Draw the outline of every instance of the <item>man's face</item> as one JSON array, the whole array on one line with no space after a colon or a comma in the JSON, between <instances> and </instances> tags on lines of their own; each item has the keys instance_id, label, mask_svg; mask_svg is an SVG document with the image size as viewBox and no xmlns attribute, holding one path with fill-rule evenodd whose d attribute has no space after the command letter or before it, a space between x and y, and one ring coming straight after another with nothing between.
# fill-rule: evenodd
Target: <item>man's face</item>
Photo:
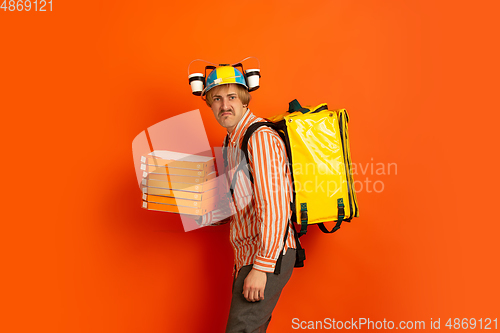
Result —
<instances>
[{"instance_id":1,"label":"man's face","mask_svg":"<svg viewBox=\"0 0 500 333\"><path fill-rule=\"evenodd\" d=\"M217 89L213 95L213 100L211 108L216 119L220 125L226 128L230 134L234 129L245 113L247 109L238 96L236 88L233 84L228 84L215 89Z\"/></svg>"}]
</instances>

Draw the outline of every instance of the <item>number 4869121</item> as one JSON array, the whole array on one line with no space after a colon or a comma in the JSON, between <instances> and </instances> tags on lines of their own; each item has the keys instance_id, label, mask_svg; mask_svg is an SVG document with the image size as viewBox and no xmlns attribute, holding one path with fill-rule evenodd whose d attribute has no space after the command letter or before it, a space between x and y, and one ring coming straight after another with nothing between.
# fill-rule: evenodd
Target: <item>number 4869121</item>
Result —
<instances>
[{"instance_id":1,"label":"number 4869121","mask_svg":"<svg viewBox=\"0 0 500 333\"><path fill-rule=\"evenodd\" d=\"M5 11L28 11L32 10L37 11L52 11L52 0L48 1L42 0L37 0L33 1L27 0L17 0L19 1L11 0L4 0L0 8Z\"/></svg>"},{"instance_id":2,"label":"number 4869121","mask_svg":"<svg viewBox=\"0 0 500 333\"><path fill-rule=\"evenodd\" d=\"M497 329L497 317L493 320L489 318L482 318L477 320L474 318L469 318L471 319L465 318L462 319L458 318L449 318L445 325L447 327L450 329L476 329L474 328L483 329Z\"/></svg>"}]
</instances>

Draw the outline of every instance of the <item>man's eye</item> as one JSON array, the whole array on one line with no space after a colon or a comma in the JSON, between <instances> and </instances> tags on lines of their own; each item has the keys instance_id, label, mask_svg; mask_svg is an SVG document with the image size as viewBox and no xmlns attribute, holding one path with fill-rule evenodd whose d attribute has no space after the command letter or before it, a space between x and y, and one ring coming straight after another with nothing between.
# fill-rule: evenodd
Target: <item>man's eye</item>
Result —
<instances>
[{"instance_id":1,"label":"man's eye","mask_svg":"<svg viewBox=\"0 0 500 333\"><path fill-rule=\"evenodd\" d=\"M230 96L229 99L231 99L231 100L236 98L236 96Z\"/></svg>"},{"instance_id":2,"label":"man's eye","mask_svg":"<svg viewBox=\"0 0 500 333\"><path fill-rule=\"evenodd\" d=\"M221 99L217 97L212 100L216 101L219 101Z\"/></svg>"}]
</instances>

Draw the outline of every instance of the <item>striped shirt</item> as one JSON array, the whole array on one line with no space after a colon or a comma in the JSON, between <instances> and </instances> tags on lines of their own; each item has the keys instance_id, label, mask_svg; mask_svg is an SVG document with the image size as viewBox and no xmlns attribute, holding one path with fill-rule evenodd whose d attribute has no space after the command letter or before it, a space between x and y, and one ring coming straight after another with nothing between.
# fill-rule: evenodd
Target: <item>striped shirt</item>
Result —
<instances>
[{"instance_id":1,"label":"striped shirt","mask_svg":"<svg viewBox=\"0 0 500 333\"><path fill-rule=\"evenodd\" d=\"M283 248L283 241L291 214L290 203L292 196L291 178L284 144L281 138L273 129L263 126L256 130L250 138L248 146L250 172L255 180L253 185L243 171L238 172L238 176L234 192L235 203L228 199L230 195L223 190L222 196L226 200L221 200L216 210L205 215L202 220L203 225L225 222L226 217L231 216L230 233L230 242L234 250L235 264L235 269L233 273L236 277L241 267L251 265L258 270L270 273L274 272L276 262L282 249L286 252L287 248L296 248L293 228L289 229L285 247ZM248 109L229 137L227 154L228 158L228 166L226 170L229 180L233 179L235 170L244 154L240 150L242 140L247 128L253 123L265 121L265 119L257 117Z\"/></svg>"}]
</instances>

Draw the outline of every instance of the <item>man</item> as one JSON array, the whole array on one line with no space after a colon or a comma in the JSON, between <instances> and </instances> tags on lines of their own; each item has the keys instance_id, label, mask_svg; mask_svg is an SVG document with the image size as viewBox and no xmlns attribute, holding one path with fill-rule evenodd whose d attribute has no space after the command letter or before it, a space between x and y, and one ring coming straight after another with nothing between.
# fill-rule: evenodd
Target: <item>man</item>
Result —
<instances>
[{"instance_id":1,"label":"man","mask_svg":"<svg viewBox=\"0 0 500 333\"><path fill-rule=\"evenodd\" d=\"M283 288L291 276L295 262L295 250L296 246L293 228L289 228L288 222L291 216L290 204L291 196L291 180L284 143L275 131L263 125L250 138L248 146L249 158L249 171L253 178L253 185L241 172L231 177L239 176L233 198L238 202L232 203L228 202L224 205L204 216L200 223L207 225L222 221L231 207L230 241L234 250L235 262L234 277L231 306L226 332L265 332L271 319L271 315ZM219 124L227 130L225 144L228 148L226 173L235 169L244 156L240 149L242 139L248 127L253 123L265 120L254 115L248 108L251 97L244 77L237 69L230 66L221 66L212 71L207 78L207 86L202 94ZM279 254L286 253L282 259L279 274L274 274ZM245 198L245 193L253 193L251 199L241 203ZM288 227L288 233L285 245L283 242Z\"/></svg>"}]
</instances>

